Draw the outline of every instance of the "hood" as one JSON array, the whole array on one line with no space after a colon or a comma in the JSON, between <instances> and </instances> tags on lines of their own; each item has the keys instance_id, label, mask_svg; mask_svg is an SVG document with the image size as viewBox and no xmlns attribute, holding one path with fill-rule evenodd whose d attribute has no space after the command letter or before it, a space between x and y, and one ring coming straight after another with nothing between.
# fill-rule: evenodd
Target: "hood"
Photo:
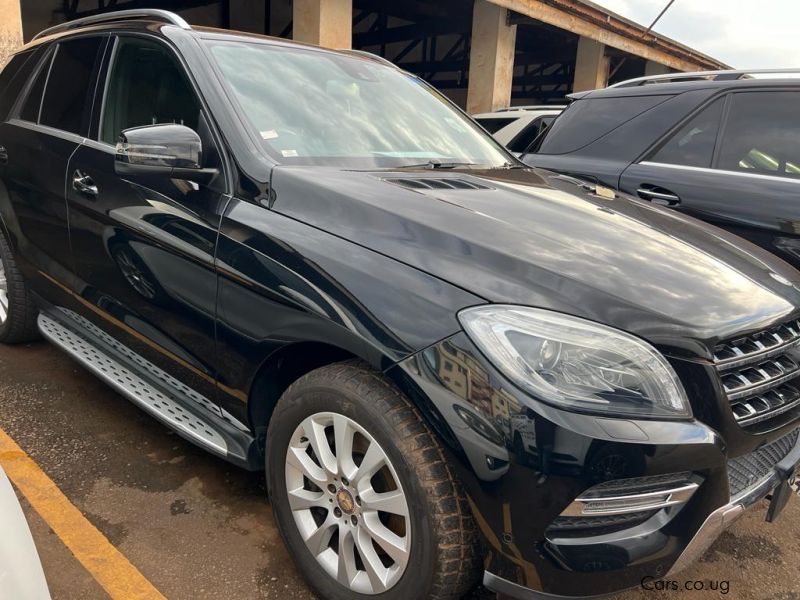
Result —
<instances>
[{"instance_id":1,"label":"hood","mask_svg":"<svg viewBox=\"0 0 800 600\"><path fill-rule=\"evenodd\" d=\"M711 348L721 340L756 331L795 316L800 302L800 274L783 261L741 239L689 217L627 197L604 198L568 178L533 169L364 172L327 168L275 167L272 182L274 210L433 275L493 303L510 303L545 308L583 317L634 333L676 356L711 357Z\"/></svg>"}]
</instances>

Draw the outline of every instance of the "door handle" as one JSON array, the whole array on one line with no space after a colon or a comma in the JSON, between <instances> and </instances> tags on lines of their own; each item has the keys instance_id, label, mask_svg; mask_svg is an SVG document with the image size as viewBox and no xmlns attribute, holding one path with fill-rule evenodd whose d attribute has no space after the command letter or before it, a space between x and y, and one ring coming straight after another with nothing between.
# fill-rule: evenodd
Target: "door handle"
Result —
<instances>
[{"instance_id":1,"label":"door handle","mask_svg":"<svg viewBox=\"0 0 800 600\"><path fill-rule=\"evenodd\" d=\"M8 157L9 159L8 153L5 147L4 146L0 146L0 164L7 164L8 162Z\"/></svg>"},{"instance_id":2,"label":"door handle","mask_svg":"<svg viewBox=\"0 0 800 600\"><path fill-rule=\"evenodd\" d=\"M98 188L90 176L77 169L73 175L72 185L74 190L87 196L94 197L98 196Z\"/></svg>"},{"instance_id":3,"label":"door handle","mask_svg":"<svg viewBox=\"0 0 800 600\"><path fill-rule=\"evenodd\" d=\"M661 188L640 187L637 191L638 196L643 199L664 206L675 206L681 203L680 197L668 190Z\"/></svg>"}]
</instances>

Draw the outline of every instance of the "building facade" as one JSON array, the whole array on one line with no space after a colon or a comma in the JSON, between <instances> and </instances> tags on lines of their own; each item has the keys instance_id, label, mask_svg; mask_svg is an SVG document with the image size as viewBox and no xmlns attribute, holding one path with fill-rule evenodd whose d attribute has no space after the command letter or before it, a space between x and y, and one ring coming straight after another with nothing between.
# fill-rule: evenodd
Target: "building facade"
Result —
<instances>
[{"instance_id":1,"label":"building facade","mask_svg":"<svg viewBox=\"0 0 800 600\"><path fill-rule=\"evenodd\" d=\"M335 48L352 48L373 52L426 79L470 113L484 112L512 105L559 103L570 92L603 87L611 82L647 74L727 68L722 63L584 0L301 0L36 0L0 0L0 59L41 30L64 21L110 11L137 8L161 8L177 12L192 24L234 29L289 38Z\"/></svg>"}]
</instances>

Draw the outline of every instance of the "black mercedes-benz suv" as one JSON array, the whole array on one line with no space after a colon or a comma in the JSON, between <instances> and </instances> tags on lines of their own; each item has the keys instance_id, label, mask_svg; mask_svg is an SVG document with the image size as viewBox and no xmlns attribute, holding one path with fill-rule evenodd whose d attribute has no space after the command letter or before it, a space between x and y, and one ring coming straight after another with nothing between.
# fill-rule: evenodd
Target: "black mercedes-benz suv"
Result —
<instances>
[{"instance_id":1,"label":"black mercedes-benz suv","mask_svg":"<svg viewBox=\"0 0 800 600\"><path fill-rule=\"evenodd\" d=\"M444 599L464 595L481 577L488 588L517 598L605 594L675 573L697 557L743 511L770 495L769 519L775 519L789 497L800 452L800 274L773 255L699 221L556 174L525 168L444 97L412 75L374 58L255 36L191 27L177 16L159 11L131 11L95 17L49 29L21 50L2 73L0 153L0 342L17 343L43 336L178 434L243 468L265 469L270 499L283 538L310 584L324 598Z\"/></svg>"},{"instance_id":2,"label":"black mercedes-benz suv","mask_svg":"<svg viewBox=\"0 0 800 600\"><path fill-rule=\"evenodd\" d=\"M574 94L574 101L548 132L536 140L523 160L530 165L580 176L712 223L761 246L800 268L800 119L796 113L800 98L800 79L796 70L725 71L658 75L621 82L606 89Z\"/></svg>"}]
</instances>

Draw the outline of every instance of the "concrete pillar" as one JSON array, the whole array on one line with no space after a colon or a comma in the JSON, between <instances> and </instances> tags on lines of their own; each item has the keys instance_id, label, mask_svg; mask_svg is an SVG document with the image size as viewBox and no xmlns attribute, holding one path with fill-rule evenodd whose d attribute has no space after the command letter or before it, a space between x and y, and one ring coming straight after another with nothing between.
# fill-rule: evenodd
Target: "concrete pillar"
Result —
<instances>
[{"instance_id":1,"label":"concrete pillar","mask_svg":"<svg viewBox=\"0 0 800 600\"><path fill-rule=\"evenodd\" d=\"M648 60L645 65L645 76L652 76L656 75L667 74L671 72L671 69L665 65L654 61Z\"/></svg>"},{"instance_id":2,"label":"concrete pillar","mask_svg":"<svg viewBox=\"0 0 800 600\"><path fill-rule=\"evenodd\" d=\"M252 33L264 33L264 26L266 19L267 0L229 0L229 25L230 29Z\"/></svg>"},{"instance_id":3,"label":"concrete pillar","mask_svg":"<svg viewBox=\"0 0 800 600\"><path fill-rule=\"evenodd\" d=\"M294 0L293 7L293 40L311 43L331 48L348 49L352 48L352 25L353 19L352 0Z\"/></svg>"},{"instance_id":4,"label":"concrete pillar","mask_svg":"<svg viewBox=\"0 0 800 600\"><path fill-rule=\"evenodd\" d=\"M609 59L605 53L605 45L588 38L581 36L579 40L577 53L573 88L574 92L603 88L608 85L609 65Z\"/></svg>"},{"instance_id":5,"label":"concrete pillar","mask_svg":"<svg viewBox=\"0 0 800 600\"><path fill-rule=\"evenodd\" d=\"M21 0L0 0L0 67L4 66L9 56L19 48L23 42L21 11Z\"/></svg>"},{"instance_id":6,"label":"concrete pillar","mask_svg":"<svg viewBox=\"0 0 800 600\"><path fill-rule=\"evenodd\" d=\"M470 60L466 111L471 114L490 111L510 105L514 65L514 57L516 37L516 25L508 25L507 10L485 0L475 0L473 12L473 21L470 48Z\"/></svg>"}]
</instances>

